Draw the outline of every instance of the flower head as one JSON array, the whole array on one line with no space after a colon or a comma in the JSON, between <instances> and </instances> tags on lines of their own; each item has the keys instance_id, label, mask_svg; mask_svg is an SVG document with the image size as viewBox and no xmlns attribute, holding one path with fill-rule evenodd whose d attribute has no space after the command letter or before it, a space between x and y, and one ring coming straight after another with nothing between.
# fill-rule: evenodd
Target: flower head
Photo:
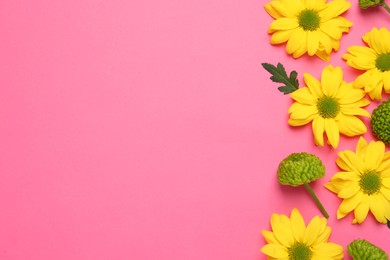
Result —
<instances>
[{"instance_id":1,"label":"flower head","mask_svg":"<svg viewBox=\"0 0 390 260\"><path fill-rule=\"evenodd\" d=\"M374 28L363 36L363 41L369 46L352 46L348 48L348 53L344 54L343 57L346 61L348 65L354 68L365 72L358 77L357 78L354 83L354 87L359 88L364 88L365 91L372 99L381 100L383 87L386 93L390 93L390 32L386 28L382 28L379 30Z\"/></svg>"},{"instance_id":2,"label":"flower head","mask_svg":"<svg viewBox=\"0 0 390 260\"><path fill-rule=\"evenodd\" d=\"M343 13L350 8L351 4L344 0L335 0L327 3L326 0L322 1L288 0L272 0L264 6L266 11L275 19L271 24L268 31L272 35L271 40L271 44L281 44L287 42L286 49L287 53L292 54L295 59L306 53L311 56L315 55L324 60L329 61L332 50L338 51L340 45L339 43L343 32L348 32L350 27L352 26L352 22L340 16Z\"/></svg>"},{"instance_id":3,"label":"flower head","mask_svg":"<svg viewBox=\"0 0 390 260\"><path fill-rule=\"evenodd\" d=\"M302 185L304 186L316 203L318 207L326 218L330 217L322 204L310 186L309 183L325 175L325 167L320 159L315 155L304 152L301 153L292 153L287 157L280 163L277 171L279 183L283 185L289 185L295 187Z\"/></svg>"},{"instance_id":4,"label":"flower head","mask_svg":"<svg viewBox=\"0 0 390 260\"><path fill-rule=\"evenodd\" d=\"M349 136L354 136L364 134L367 130L366 125L356 116L371 116L368 112L362 108L370 103L364 98L365 94L363 90L353 88L351 83L346 83L343 79L343 73L340 67L333 67L329 65L322 71L321 81L316 79L308 73L304 73L304 80L307 86L299 89L290 95L295 101L288 110L290 117L288 123L293 126L300 126L312 122L312 127L315 144L322 146L324 145L323 133L325 132L332 147L337 148L339 141L339 133Z\"/></svg>"},{"instance_id":5,"label":"flower head","mask_svg":"<svg viewBox=\"0 0 390 260\"><path fill-rule=\"evenodd\" d=\"M379 5L384 1L382 0L359 0L359 4L360 8L364 9L375 6Z\"/></svg>"},{"instance_id":6,"label":"flower head","mask_svg":"<svg viewBox=\"0 0 390 260\"><path fill-rule=\"evenodd\" d=\"M377 247L371 243L365 240L355 240L349 244L347 248L348 252L352 257L352 258L357 260L362 259L367 259L384 260L388 260L388 257L386 253L381 249Z\"/></svg>"},{"instance_id":7,"label":"flower head","mask_svg":"<svg viewBox=\"0 0 390 260\"><path fill-rule=\"evenodd\" d=\"M309 183L315 180L324 176L325 172L325 167L320 159L314 155L303 152L304 153L294 153L290 155L286 158L280 163L277 171L279 183L286 185L297 186L307 183Z\"/></svg>"},{"instance_id":8,"label":"flower head","mask_svg":"<svg viewBox=\"0 0 390 260\"><path fill-rule=\"evenodd\" d=\"M326 188L335 193L343 200L338 209L337 214L337 218L342 218L352 211L354 211L354 218L353 223L362 223L366 218L369 211L373 214L377 221L386 225L388 218L390 221L390 152L385 152L385 146L383 142L379 141L371 141L369 144L362 136L357 143L356 152L348 150L339 153L336 163L343 171L337 173L331 178L330 182L325 185Z\"/></svg>"},{"instance_id":9,"label":"flower head","mask_svg":"<svg viewBox=\"0 0 390 260\"><path fill-rule=\"evenodd\" d=\"M390 144L390 99L386 101L385 101L376 108L373 110L371 118L371 124L373 132L377 138L384 142L386 144Z\"/></svg>"},{"instance_id":10,"label":"flower head","mask_svg":"<svg viewBox=\"0 0 390 260\"><path fill-rule=\"evenodd\" d=\"M261 250L270 259L308 260L313 259L335 259L333 260L343 259L343 248L339 245L334 243L328 242L329 237L331 233L331 228L327 224L327 220L317 216L313 218L307 226L306 225L298 209L294 208L289 219L286 215L272 214L271 221L272 232L270 231L263 230L262 233L267 243Z\"/></svg>"}]
</instances>

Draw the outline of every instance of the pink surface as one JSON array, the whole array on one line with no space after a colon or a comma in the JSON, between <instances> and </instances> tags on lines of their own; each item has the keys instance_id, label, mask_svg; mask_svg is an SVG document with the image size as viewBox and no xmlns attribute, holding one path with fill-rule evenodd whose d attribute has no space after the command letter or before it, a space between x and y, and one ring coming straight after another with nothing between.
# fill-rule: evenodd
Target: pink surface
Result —
<instances>
[{"instance_id":1,"label":"pink surface","mask_svg":"<svg viewBox=\"0 0 390 260\"><path fill-rule=\"evenodd\" d=\"M272 20L261 7L267 1L215 0L178 0L160 1L98 0L64 1L42 0L1 0L0 8L0 149L0 259L8 260L151 259L188 260L197 259L266 259L259 251L265 243L259 231L269 228L269 218L273 212L289 214L293 207L298 207L306 220L320 214L305 190L280 187L274 175L279 161L292 152L306 151L317 154L327 166L327 176L313 186L330 213L329 223L333 228L331 240L345 246L354 238L365 238L390 252L390 231L370 217L360 226L350 224L352 216L337 221L334 214L341 200L321 186L338 170L334 163L337 151L324 147L314 147L310 127L292 128L287 125L287 109L291 102L290 97L281 95L260 66L261 62L283 62L288 70L297 69L301 81L304 71L318 76L326 63L316 58L304 57L296 61L285 54L284 46L271 46L266 31ZM340 59L349 44L360 45L362 35L374 26L390 26L390 17L382 10L361 12L355 0L346 16L356 24L342 40L340 52L332 55L331 64L342 66L349 82L358 74ZM339 150L354 149L357 138L342 138Z\"/></svg>"}]
</instances>

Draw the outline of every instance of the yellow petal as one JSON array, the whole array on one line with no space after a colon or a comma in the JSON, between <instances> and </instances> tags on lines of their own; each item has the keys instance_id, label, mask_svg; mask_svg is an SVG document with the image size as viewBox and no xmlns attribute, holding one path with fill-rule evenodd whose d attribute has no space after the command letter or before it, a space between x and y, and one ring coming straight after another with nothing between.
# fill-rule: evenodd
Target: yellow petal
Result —
<instances>
[{"instance_id":1,"label":"yellow petal","mask_svg":"<svg viewBox=\"0 0 390 260\"><path fill-rule=\"evenodd\" d=\"M319 50L316 52L316 56L325 61L328 62L330 61L330 53L328 53L324 50Z\"/></svg>"},{"instance_id":2,"label":"yellow petal","mask_svg":"<svg viewBox=\"0 0 390 260\"><path fill-rule=\"evenodd\" d=\"M339 134L339 128L337 124L334 120L335 119L326 118L325 121L325 125L324 123L326 134L327 136L329 141L333 148L337 148L338 147L340 135Z\"/></svg>"},{"instance_id":3,"label":"yellow petal","mask_svg":"<svg viewBox=\"0 0 390 260\"><path fill-rule=\"evenodd\" d=\"M381 36L381 34L378 29L374 27L371 31L367 33L363 36L363 40L373 49L378 53L385 53L387 48L384 46L389 43L387 42L383 42L384 39Z\"/></svg>"},{"instance_id":4,"label":"yellow petal","mask_svg":"<svg viewBox=\"0 0 390 260\"><path fill-rule=\"evenodd\" d=\"M376 193L378 194L372 195L370 196L370 200L369 204L370 210L378 222L385 224L387 223L387 220L385 216L385 211L388 206L389 208L389 202L385 199L381 193Z\"/></svg>"},{"instance_id":5,"label":"yellow petal","mask_svg":"<svg viewBox=\"0 0 390 260\"><path fill-rule=\"evenodd\" d=\"M338 193L338 197L343 199L350 198L356 195L360 190L360 188L359 183L355 183L354 185L351 185L345 188Z\"/></svg>"},{"instance_id":6,"label":"yellow petal","mask_svg":"<svg viewBox=\"0 0 390 260\"><path fill-rule=\"evenodd\" d=\"M315 116L318 114L318 110L316 106L304 105L297 102L296 102L292 104L288 110L288 113L291 114L290 118L293 119L304 119L309 118L314 119L314 115Z\"/></svg>"},{"instance_id":7,"label":"yellow petal","mask_svg":"<svg viewBox=\"0 0 390 260\"><path fill-rule=\"evenodd\" d=\"M262 252L268 256L279 259L282 258L287 258L288 256L288 252L287 248L281 245L275 244L266 244L266 245L262 247L261 252Z\"/></svg>"},{"instance_id":8,"label":"yellow petal","mask_svg":"<svg viewBox=\"0 0 390 260\"><path fill-rule=\"evenodd\" d=\"M383 51L383 53L390 53L390 31L388 31L388 29L384 27L383 27L379 29L379 38L381 39L380 44L381 42L381 48Z\"/></svg>"},{"instance_id":9,"label":"yellow petal","mask_svg":"<svg viewBox=\"0 0 390 260\"><path fill-rule=\"evenodd\" d=\"M381 191L380 191L385 198L389 201L390 201L390 189L386 188L381 188Z\"/></svg>"},{"instance_id":10,"label":"yellow petal","mask_svg":"<svg viewBox=\"0 0 390 260\"><path fill-rule=\"evenodd\" d=\"M367 141L362 137L360 137L356 147L356 154L363 160L365 159L366 149L368 145Z\"/></svg>"},{"instance_id":11,"label":"yellow petal","mask_svg":"<svg viewBox=\"0 0 390 260\"><path fill-rule=\"evenodd\" d=\"M383 174L381 174L382 180L382 184L385 188L390 189L390 171L388 170L381 173Z\"/></svg>"},{"instance_id":12,"label":"yellow petal","mask_svg":"<svg viewBox=\"0 0 390 260\"><path fill-rule=\"evenodd\" d=\"M314 95L310 92L308 87L302 87L290 94L291 98L300 103L306 105L316 105L318 100L317 99Z\"/></svg>"},{"instance_id":13,"label":"yellow petal","mask_svg":"<svg viewBox=\"0 0 390 260\"><path fill-rule=\"evenodd\" d=\"M275 31L272 35L270 40L271 44L280 44L286 42L290 38L294 31L295 30L285 30L287 31L282 30L280 31Z\"/></svg>"},{"instance_id":14,"label":"yellow petal","mask_svg":"<svg viewBox=\"0 0 390 260\"><path fill-rule=\"evenodd\" d=\"M349 27L353 24L348 20L342 17L338 17L321 23L320 30L335 40L340 40L341 37L343 32L347 32L349 31Z\"/></svg>"},{"instance_id":15,"label":"yellow petal","mask_svg":"<svg viewBox=\"0 0 390 260\"><path fill-rule=\"evenodd\" d=\"M383 82L384 88L386 92L386 93L390 93L390 71L387 71L383 73Z\"/></svg>"},{"instance_id":16,"label":"yellow petal","mask_svg":"<svg viewBox=\"0 0 390 260\"><path fill-rule=\"evenodd\" d=\"M304 79L305 83L315 98L319 98L323 96L323 93L321 89L320 81L318 80L308 73L304 73Z\"/></svg>"},{"instance_id":17,"label":"yellow petal","mask_svg":"<svg viewBox=\"0 0 390 260\"><path fill-rule=\"evenodd\" d=\"M323 118L321 117L317 117L313 119L312 126L312 132L313 130L315 144L318 145L322 146L324 145L323 134L325 130L325 122Z\"/></svg>"},{"instance_id":18,"label":"yellow petal","mask_svg":"<svg viewBox=\"0 0 390 260\"><path fill-rule=\"evenodd\" d=\"M334 67L330 65L329 65L322 70L321 80L322 90L326 96L333 97L337 94L340 85L341 85L343 78L343 73L340 67Z\"/></svg>"},{"instance_id":19,"label":"yellow petal","mask_svg":"<svg viewBox=\"0 0 390 260\"><path fill-rule=\"evenodd\" d=\"M289 118L288 123L290 126L294 126L294 127L298 126L302 126L307 124L311 122L314 119L310 117L307 118L301 119L295 119Z\"/></svg>"},{"instance_id":20,"label":"yellow petal","mask_svg":"<svg viewBox=\"0 0 390 260\"><path fill-rule=\"evenodd\" d=\"M316 51L317 52L319 45L319 33L316 31L308 31L307 34L307 46L308 54L311 56L315 55Z\"/></svg>"},{"instance_id":21,"label":"yellow petal","mask_svg":"<svg viewBox=\"0 0 390 260\"><path fill-rule=\"evenodd\" d=\"M339 101L340 105L352 105L357 102L358 102L364 98L365 94L361 89L352 88L345 85L346 86L341 88L340 87L339 94ZM344 84L342 84L343 86L344 86Z\"/></svg>"},{"instance_id":22,"label":"yellow petal","mask_svg":"<svg viewBox=\"0 0 390 260\"><path fill-rule=\"evenodd\" d=\"M311 245L315 242L316 238L320 235L320 231L322 230L323 221L317 216L315 216L310 222L307 227L304 234L303 243L310 246Z\"/></svg>"},{"instance_id":23,"label":"yellow petal","mask_svg":"<svg viewBox=\"0 0 390 260\"><path fill-rule=\"evenodd\" d=\"M349 150L345 150L347 151L339 152L338 155L339 156L336 161L336 162L340 167L339 162L339 160L341 160L349 167L346 170L352 171L358 173L364 173L366 169L365 165L361 159L356 154Z\"/></svg>"},{"instance_id":24,"label":"yellow petal","mask_svg":"<svg viewBox=\"0 0 390 260\"><path fill-rule=\"evenodd\" d=\"M325 8L325 1L321 0L320 1L318 0L306 0L306 5L304 6L308 9L312 9L311 10L317 11L321 10Z\"/></svg>"},{"instance_id":25,"label":"yellow petal","mask_svg":"<svg viewBox=\"0 0 390 260\"><path fill-rule=\"evenodd\" d=\"M334 193L338 193L338 191L334 186L332 183L333 182L329 182L325 184L324 183L324 187L328 189L329 190Z\"/></svg>"},{"instance_id":26,"label":"yellow petal","mask_svg":"<svg viewBox=\"0 0 390 260\"><path fill-rule=\"evenodd\" d=\"M268 32L270 33L281 30L292 30L299 27L298 23L297 23L296 19L282 17L273 21L270 26Z\"/></svg>"},{"instance_id":27,"label":"yellow petal","mask_svg":"<svg viewBox=\"0 0 390 260\"><path fill-rule=\"evenodd\" d=\"M351 7L351 3L348 2L343 0L338 0L336 1L332 1L326 4L326 8L320 11L319 13L322 21L327 21L333 18L338 16L343 13Z\"/></svg>"},{"instance_id":28,"label":"yellow petal","mask_svg":"<svg viewBox=\"0 0 390 260\"><path fill-rule=\"evenodd\" d=\"M328 240L330 236L331 232L331 229L328 225L323 232L322 232L320 236L319 235L314 243L314 245L321 243L326 243Z\"/></svg>"},{"instance_id":29,"label":"yellow petal","mask_svg":"<svg viewBox=\"0 0 390 260\"><path fill-rule=\"evenodd\" d=\"M277 12L273 7L272 4L273 2L272 1L270 2L265 4L264 7L264 8L268 14L272 16L273 18L277 19L282 17L282 15Z\"/></svg>"},{"instance_id":30,"label":"yellow petal","mask_svg":"<svg viewBox=\"0 0 390 260\"><path fill-rule=\"evenodd\" d=\"M382 81L377 81L376 87L372 88L372 90L368 92L369 95L372 100L381 100L382 98L382 88L383 86Z\"/></svg>"},{"instance_id":31,"label":"yellow petal","mask_svg":"<svg viewBox=\"0 0 390 260\"><path fill-rule=\"evenodd\" d=\"M271 226L274 234L277 240L284 246L288 247L294 244L294 237L292 233L291 222L285 215L272 214L271 219Z\"/></svg>"},{"instance_id":32,"label":"yellow petal","mask_svg":"<svg viewBox=\"0 0 390 260\"><path fill-rule=\"evenodd\" d=\"M346 180L336 179L332 177L331 179L331 183L333 192L338 194L340 191L350 186L353 182L351 181Z\"/></svg>"},{"instance_id":33,"label":"yellow petal","mask_svg":"<svg viewBox=\"0 0 390 260\"><path fill-rule=\"evenodd\" d=\"M377 56L377 55L374 50L371 49L371 48L359 46L352 46L348 48L349 55L347 54L343 55L343 58L347 60L347 64L357 69L364 70L372 69L376 67L375 63Z\"/></svg>"},{"instance_id":34,"label":"yellow petal","mask_svg":"<svg viewBox=\"0 0 390 260\"><path fill-rule=\"evenodd\" d=\"M313 247L313 255L323 256L324 257L328 257L328 259L333 259L333 257L339 255L343 253L343 247L337 244L333 243L322 243Z\"/></svg>"},{"instance_id":35,"label":"yellow petal","mask_svg":"<svg viewBox=\"0 0 390 260\"><path fill-rule=\"evenodd\" d=\"M390 171L390 161L387 157L386 159L386 152L383 158L383 160L377 169L378 172Z\"/></svg>"},{"instance_id":36,"label":"yellow petal","mask_svg":"<svg viewBox=\"0 0 390 260\"><path fill-rule=\"evenodd\" d=\"M294 32L291 37L288 41L286 46L286 50L288 54L292 54L299 49L302 44L305 44L304 39L306 39L305 34L307 33L300 28L298 28L294 30Z\"/></svg>"},{"instance_id":37,"label":"yellow petal","mask_svg":"<svg viewBox=\"0 0 390 260\"><path fill-rule=\"evenodd\" d=\"M347 214L354 210L357 206L362 200L363 196L363 193L361 192L357 192L355 195L349 198L344 199L340 205L338 210L344 214L346 215Z\"/></svg>"},{"instance_id":38,"label":"yellow petal","mask_svg":"<svg viewBox=\"0 0 390 260\"><path fill-rule=\"evenodd\" d=\"M356 107L357 108L346 107L342 107L341 105L341 112L346 115L350 115L361 116L370 117L370 113L366 110L362 108Z\"/></svg>"},{"instance_id":39,"label":"yellow petal","mask_svg":"<svg viewBox=\"0 0 390 260\"><path fill-rule=\"evenodd\" d=\"M274 244L279 244L279 243L273 233L274 232L266 231L268 230L264 230L263 229L262 234L264 237L267 243Z\"/></svg>"},{"instance_id":40,"label":"yellow petal","mask_svg":"<svg viewBox=\"0 0 390 260\"><path fill-rule=\"evenodd\" d=\"M302 39L301 37L300 43L298 47L292 54L294 58L298 58L300 57L307 52L307 46L306 41L307 37L307 33L302 33L301 35Z\"/></svg>"},{"instance_id":41,"label":"yellow petal","mask_svg":"<svg viewBox=\"0 0 390 260\"><path fill-rule=\"evenodd\" d=\"M357 77L353 83L353 86L356 88L362 88L371 80L373 72L373 70L369 70L367 71L361 75ZM349 66L354 67L354 65L352 66L347 60L348 65L351 65Z\"/></svg>"},{"instance_id":42,"label":"yellow petal","mask_svg":"<svg viewBox=\"0 0 390 260\"><path fill-rule=\"evenodd\" d=\"M340 171L342 172L338 172L330 179L333 180L337 180L335 179L346 181L357 181L357 183L360 179L359 175L357 173L349 171Z\"/></svg>"},{"instance_id":43,"label":"yellow petal","mask_svg":"<svg viewBox=\"0 0 390 260\"><path fill-rule=\"evenodd\" d=\"M299 211L295 208L292 211L291 215L290 219L291 217L292 230L296 241L301 242L303 242L304 233L306 228L304 220L301 215Z\"/></svg>"},{"instance_id":44,"label":"yellow petal","mask_svg":"<svg viewBox=\"0 0 390 260\"><path fill-rule=\"evenodd\" d=\"M363 222L366 218L369 210L369 205L365 202L361 202L356 208L354 212L355 217L354 222L359 224Z\"/></svg>"},{"instance_id":45,"label":"yellow petal","mask_svg":"<svg viewBox=\"0 0 390 260\"><path fill-rule=\"evenodd\" d=\"M354 136L363 134L367 132L367 129L365 125L360 119L355 116L347 115L339 115L339 117L338 124L340 133L341 133L348 136Z\"/></svg>"},{"instance_id":46,"label":"yellow petal","mask_svg":"<svg viewBox=\"0 0 390 260\"><path fill-rule=\"evenodd\" d=\"M362 98L364 99L361 99L353 103L347 104L340 104L341 107L347 107L351 108L358 107L364 107L370 104L370 101L368 99Z\"/></svg>"},{"instance_id":47,"label":"yellow petal","mask_svg":"<svg viewBox=\"0 0 390 260\"><path fill-rule=\"evenodd\" d=\"M321 31L318 31L319 39L320 48L322 47L324 51L329 55L332 49L332 41L330 37Z\"/></svg>"},{"instance_id":48,"label":"yellow petal","mask_svg":"<svg viewBox=\"0 0 390 260\"><path fill-rule=\"evenodd\" d=\"M385 146L383 142L379 141L377 142L373 141L368 144L366 152L365 162L368 169L376 170L380 165L383 159L385 151Z\"/></svg>"},{"instance_id":49,"label":"yellow petal","mask_svg":"<svg viewBox=\"0 0 390 260\"><path fill-rule=\"evenodd\" d=\"M272 5L275 10L284 17L293 18L297 19L296 18L299 14L299 13L302 9L300 11L298 7L289 1L278 0L280 1L274 1Z\"/></svg>"}]
</instances>

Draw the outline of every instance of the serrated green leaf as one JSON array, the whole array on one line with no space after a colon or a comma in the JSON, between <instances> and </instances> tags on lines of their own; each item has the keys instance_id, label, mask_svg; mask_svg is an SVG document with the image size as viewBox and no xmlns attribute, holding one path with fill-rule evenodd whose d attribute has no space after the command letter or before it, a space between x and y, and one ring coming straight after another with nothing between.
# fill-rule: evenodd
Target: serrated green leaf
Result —
<instances>
[{"instance_id":1,"label":"serrated green leaf","mask_svg":"<svg viewBox=\"0 0 390 260\"><path fill-rule=\"evenodd\" d=\"M281 63L278 63L277 66L267 63L262 63L263 68L269 72L272 76L269 78L274 82L278 83L282 83L285 84L279 87L278 88L279 91L285 94L289 94L295 91L299 88L299 83L297 79L297 72L293 70L288 78L286 71L284 67Z\"/></svg>"}]
</instances>

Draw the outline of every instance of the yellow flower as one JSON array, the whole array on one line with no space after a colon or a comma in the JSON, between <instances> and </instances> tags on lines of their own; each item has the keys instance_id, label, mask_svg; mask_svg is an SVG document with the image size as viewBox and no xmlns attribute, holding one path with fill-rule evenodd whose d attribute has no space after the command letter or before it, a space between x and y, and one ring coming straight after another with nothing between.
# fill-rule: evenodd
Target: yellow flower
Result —
<instances>
[{"instance_id":1,"label":"yellow flower","mask_svg":"<svg viewBox=\"0 0 390 260\"><path fill-rule=\"evenodd\" d=\"M325 259L334 260L343 259L343 247L335 243L327 242L331 233L331 228L327 225L327 221L325 218L315 217L311 220L307 227L299 211L295 207L291 213L290 219L286 215L272 214L271 219L271 226L273 232L264 230L262 232L265 239L268 244L262 247L261 251L268 256L268 259L310 260Z\"/></svg>"},{"instance_id":2,"label":"yellow flower","mask_svg":"<svg viewBox=\"0 0 390 260\"><path fill-rule=\"evenodd\" d=\"M352 87L352 83L346 83L343 79L343 73L340 67L335 68L330 65L322 70L321 82L306 72L303 77L307 87L303 87L292 93L291 96L295 101L289 108L290 118L288 122L291 126L300 126L312 122L312 127L315 144L322 146L324 145L323 134L326 133L329 142L333 148L337 148L339 141L339 133L349 136L361 135L367 131L366 125L356 116L365 116L369 117L370 115L363 107L369 104L368 100L364 98L365 94L363 90Z\"/></svg>"},{"instance_id":3,"label":"yellow flower","mask_svg":"<svg viewBox=\"0 0 390 260\"><path fill-rule=\"evenodd\" d=\"M281 44L287 42L286 48L287 54L292 54L295 59L307 52L310 56L315 55L324 60L329 61L332 50L338 51L340 45L340 41L343 32L348 32L350 27L352 26L352 22L340 16L343 13L350 8L351 4L344 0L335 0L327 3L326 0L272 0L264 6L266 11L275 19L271 24L269 28L268 33L272 34L271 40L271 44Z\"/></svg>"},{"instance_id":4,"label":"yellow flower","mask_svg":"<svg viewBox=\"0 0 390 260\"><path fill-rule=\"evenodd\" d=\"M362 37L364 42L368 45L368 47L360 46L352 46L347 49L348 53L344 54L343 57L346 61L348 65L359 70L366 71L358 77L354 83L354 87L360 88L364 88L365 92L368 93L371 98L379 100L382 99L382 89L384 88L386 93L390 93L390 32L386 28L382 28L379 30L374 28Z\"/></svg>"},{"instance_id":5,"label":"yellow flower","mask_svg":"<svg viewBox=\"0 0 390 260\"><path fill-rule=\"evenodd\" d=\"M353 210L355 217L352 223L362 223L366 218L369 211L373 214L377 221L384 224L390 219L390 152L385 152L385 146L383 142L379 141L372 141L368 144L362 136L358 142L355 152L348 150L339 153L336 162L339 167L344 171L336 173L331 179L329 183L325 184L326 188L335 193L343 200L338 209L337 214L337 218L343 218Z\"/></svg>"}]
</instances>

